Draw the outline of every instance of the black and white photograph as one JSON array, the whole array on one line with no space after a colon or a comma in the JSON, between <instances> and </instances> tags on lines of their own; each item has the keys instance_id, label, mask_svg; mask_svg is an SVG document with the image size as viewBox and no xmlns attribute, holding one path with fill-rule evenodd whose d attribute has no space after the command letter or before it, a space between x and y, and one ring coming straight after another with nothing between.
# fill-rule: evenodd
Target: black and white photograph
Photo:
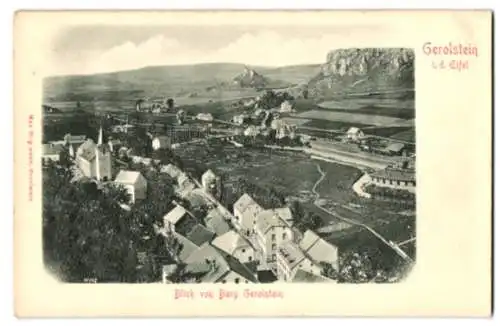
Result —
<instances>
[{"instance_id":1,"label":"black and white photograph","mask_svg":"<svg viewBox=\"0 0 500 326\"><path fill-rule=\"evenodd\" d=\"M315 26L173 25L118 25L76 25L63 27L51 43L50 55L56 69L43 78L42 194L43 198L43 255L46 271L62 283L216 283L239 284L262 283L404 283L417 263L416 197L415 48L359 45L339 48L337 40L368 31L370 26L354 25L350 27Z\"/></svg>"}]
</instances>

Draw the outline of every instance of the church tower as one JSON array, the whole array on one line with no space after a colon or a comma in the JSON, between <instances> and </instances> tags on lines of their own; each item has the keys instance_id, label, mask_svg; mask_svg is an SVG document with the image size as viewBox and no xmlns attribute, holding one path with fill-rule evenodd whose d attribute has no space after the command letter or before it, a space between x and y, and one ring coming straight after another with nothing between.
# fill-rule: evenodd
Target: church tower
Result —
<instances>
[{"instance_id":1,"label":"church tower","mask_svg":"<svg viewBox=\"0 0 500 326\"><path fill-rule=\"evenodd\" d=\"M102 125L99 130L98 141L97 145L95 147L95 162L96 176L97 180L101 180L112 181L112 161L111 152L107 145L108 144L103 144L103 136Z\"/></svg>"}]
</instances>

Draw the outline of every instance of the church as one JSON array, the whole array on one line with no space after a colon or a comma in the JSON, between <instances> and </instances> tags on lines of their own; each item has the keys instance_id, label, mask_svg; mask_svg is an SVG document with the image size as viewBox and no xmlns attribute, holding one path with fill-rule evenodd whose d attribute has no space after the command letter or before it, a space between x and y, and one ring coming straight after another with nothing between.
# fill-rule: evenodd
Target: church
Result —
<instances>
[{"instance_id":1,"label":"church","mask_svg":"<svg viewBox=\"0 0 500 326\"><path fill-rule=\"evenodd\" d=\"M76 153L75 162L86 177L93 178L102 181L112 181L112 153L108 144L104 144L103 141L102 128L100 128L97 144L90 138L80 145Z\"/></svg>"}]
</instances>

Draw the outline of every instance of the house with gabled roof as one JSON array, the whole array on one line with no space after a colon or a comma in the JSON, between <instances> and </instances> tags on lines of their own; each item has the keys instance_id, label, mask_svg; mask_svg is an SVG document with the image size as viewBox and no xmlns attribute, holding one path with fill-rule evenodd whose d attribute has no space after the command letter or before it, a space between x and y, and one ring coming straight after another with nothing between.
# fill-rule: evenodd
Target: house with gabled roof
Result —
<instances>
[{"instance_id":1,"label":"house with gabled roof","mask_svg":"<svg viewBox=\"0 0 500 326\"><path fill-rule=\"evenodd\" d=\"M179 258L181 262L183 262L195 251L199 249L199 246L198 246L194 243L185 237L177 233L175 233L172 235L176 238L180 245L179 252L177 253Z\"/></svg>"},{"instance_id":2,"label":"house with gabled roof","mask_svg":"<svg viewBox=\"0 0 500 326\"><path fill-rule=\"evenodd\" d=\"M350 127L346 133L347 139L354 141L358 141L365 136L363 132L360 128L356 127Z\"/></svg>"},{"instance_id":3,"label":"house with gabled roof","mask_svg":"<svg viewBox=\"0 0 500 326\"><path fill-rule=\"evenodd\" d=\"M229 231L231 228L230 224L228 222L217 206L216 208L214 208L209 211L204 219L205 224L207 228L213 232L218 236L222 235Z\"/></svg>"},{"instance_id":4,"label":"house with gabled roof","mask_svg":"<svg viewBox=\"0 0 500 326\"><path fill-rule=\"evenodd\" d=\"M185 269L187 275L192 267L193 266L197 266L198 275L196 277L193 281L197 283L257 283L257 276L247 267L239 262L238 260L209 244L205 242L199 249L195 251L185 260L186 266L192 266Z\"/></svg>"},{"instance_id":5,"label":"house with gabled roof","mask_svg":"<svg viewBox=\"0 0 500 326\"><path fill-rule=\"evenodd\" d=\"M296 272L300 269L316 275L321 275L323 269L321 265L312 260L296 243L290 241L280 245L277 257L277 275L280 280L285 281L289 281L295 277Z\"/></svg>"},{"instance_id":6,"label":"house with gabled roof","mask_svg":"<svg viewBox=\"0 0 500 326\"><path fill-rule=\"evenodd\" d=\"M299 244L299 247L303 250L306 255L310 257L312 261L316 262L317 264L324 263L330 264L337 271L339 267L339 259L338 248L332 244L324 240L311 230L307 230L304 235Z\"/></svg>"},{"instance_id":7,"label":"house with gabled roof","mask_svg":"<svg viewBox=\"0 0 500 326\"><path fill-rule=\"evenodd\" d=\"M257 215L264 210L258 203L254 201L252 197L246 193L245 193L234 203L233 208L233 213L235 218L234 223L236 227L244 232L249 233L254 230L257 219Z\"/></svg>"},{"instance_id":8,"label":"house with gabled roof","mask_svg":"<svg viewBox=\"0 0 500 326\"><path fill-rule=\"evenodd\" d=\"M186 219L190 217L190 216L188 212L184 207L180 205L176 205L176 207L175 207L163 217L164 226L166 230L168 230L172 232L176 232L176 226L184 219Z\"/></svg>"},{"instance_id":9,"label":"house with gabled roof","mask_svg":"<svg viewBox=\"0 0 500 326\"><path fill-rule=\"evenodd\" d=\"M251 262L255 260L255 251L251 243L245 238L237 232L232 230L222 235L219 236L212 241L212 245L217 248L237 259L243 264Z\"/></svg>"},{"instance_id":10,"label":"house with gabled roof","mask_svg":"<svg viewBox=\"0 0 500 326\"><path fill-rule=\"evenodd\" d=\"M130 196L130 202L134 203L138 200L146 199L147 195L147 181L143 175L140 172L134 171L121 170L116 177L114 181L115 184L123 186L127 192Z\"/></svg>"},{"instance_id":11,"label":"house with gabled roof","mask_svg":"<svg viewBox=\"0 0 500 326\"><path fill-rule=\"evenodd\" d=\"M61 153L65 150L63 145L57 144L53 144L49 143L51 144L43 144L42 147L42 159L43 163L47 163L50 161L55 162L59 162Z\"/></svg>"},{"instance_id":12,"label":"house with gabled roof","mask_svg":"<svg viewBox=\"0 0 500 326\"><path fill-rule=\"evenodd\" d=\"M256 237L255 235L256 244L259 249L260 259L267 264L270 269L277 275L277 259L278 249L281 244L294 240L294 233L290 225L283 220L274 210L264 210L258 214L255 229Z\"/></svg>"}]
</instances>

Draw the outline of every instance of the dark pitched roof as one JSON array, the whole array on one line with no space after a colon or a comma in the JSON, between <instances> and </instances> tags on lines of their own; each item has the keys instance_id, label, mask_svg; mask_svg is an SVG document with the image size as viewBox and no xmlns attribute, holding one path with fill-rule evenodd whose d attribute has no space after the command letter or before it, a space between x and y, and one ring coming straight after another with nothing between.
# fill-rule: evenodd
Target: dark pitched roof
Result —
<instances>
[{"instance_id":1,"label":"dark pitched roof","mask_svg":"<svg viewBox=\"0 0 500 326\"><path fill-rule=\"evenodd\" d=\"M410 181L414 182L415 180L415 172L412 170L406 170L391 168L385 168L387 169L376 171L370 175L372 175L372 177L380 178L397 181Z\"/></svg>"},{"instance_id":2,"label":"dark pitched roof","mask_svg":"<svg viewBox=\"0 0 500 326\"><path fill-rule=\"evenodd\" d=\"M256 277L257 276L252 273L250 269L244 265L238 260L234 257L228 254L217 248L215 248L222 256L225 260L229 266L230 269L240 275L244 277L248 280L252 282L256 282L257 281Z\"/></svg>"},{"instance_id":3,"label":"dark pitched roof","mask_svg":"<svg viewBox=\"0 0 500 326\"><path fill-rule=\"evenodd\" d=\"M387 151L396 152L400 152L405 146L404 144L400 143L391 143L384 149Z\"/></svg>"},{"instance_id":4,"label":"dark pitched roof","mask_svg":"<svg viewBox=\"0 0 500 326\"><path fill-rule=\"evenodd\" d=\"M188 239L179 234L175 234L175 236L181 245L181 247L179 255L178 255L180 260L184 262L192 253L199 249L199 247Z\"/></svg>"},{"instance_id":5,"label":"dark pitched roof","mask_svg":"<svg viewBox=\"0 0 500 326\"><path fill-rule=\"evenodd\" d=\"M228 222L226 221L224 217L219 211L216 207L208 213L205 219L205 221L207 228L214 232L216 233L214 234L220 235L224 234L230 230L230 226Z\"/></svg>"},{"instance_id":6,"label":"dark pitched roof","mask_svg":"<svg viewBox=\"0 0 500 326\"><path fill-rule=\"evenodd\" d=\"M203 244L211 241L215 236L215 234L200 224L196 224L192 229L187 235L188 236L185 237L198 246L204 245Z\"/></svg>"}]
</instances>

